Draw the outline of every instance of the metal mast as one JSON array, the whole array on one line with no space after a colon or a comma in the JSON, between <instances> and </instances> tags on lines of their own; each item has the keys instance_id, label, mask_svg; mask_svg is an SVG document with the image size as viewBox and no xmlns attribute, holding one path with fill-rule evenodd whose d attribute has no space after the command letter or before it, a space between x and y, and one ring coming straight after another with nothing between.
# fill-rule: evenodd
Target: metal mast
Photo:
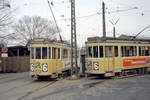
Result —
<instances>
[{"instance_id":1,"label":"metal mast","mask_svg":"<svg viewBox=\"0 0 150 100\"><path fill-rule=\"evenodd\" d=\"M105 18L105 4L106 3L102 2L102 14L103 26L103 39L106 40L106 31Z\"/></svg>"},{"instance_id":2,"label":"metal mast","mask_svg":"<svg viewBox=\"0 0 150 100\"><path fill-rule=\"evenodd\" d=\"M78 72L77 67L78 69L77 60L77 46L76 31L76 25L75 10L75 0L71 0L71 60L72 72L72 76L73 74L77 75ZM73 66L74 64L73 63L75 60L75 66Z\"/></svg>"}]
</instances>

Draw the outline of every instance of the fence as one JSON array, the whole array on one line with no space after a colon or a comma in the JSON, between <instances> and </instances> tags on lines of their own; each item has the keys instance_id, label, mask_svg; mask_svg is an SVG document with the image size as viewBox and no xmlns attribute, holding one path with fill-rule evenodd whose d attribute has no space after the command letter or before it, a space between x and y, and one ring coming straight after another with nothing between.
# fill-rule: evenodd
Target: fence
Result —
<instances>
[{"instance_id":1,"label":"fence","mask_svg":"<svg viewBox=\"0 0 150 100\"><path fill-rule=\"evenodd\" d=\"M14 56L16 57L12 57L0 58L2 62L0 65L1 68L0 68L2 72L24 72L29 71L30 67L29 64L29 60L30 62L29 56Z\"/></svg>"}]
</instances>

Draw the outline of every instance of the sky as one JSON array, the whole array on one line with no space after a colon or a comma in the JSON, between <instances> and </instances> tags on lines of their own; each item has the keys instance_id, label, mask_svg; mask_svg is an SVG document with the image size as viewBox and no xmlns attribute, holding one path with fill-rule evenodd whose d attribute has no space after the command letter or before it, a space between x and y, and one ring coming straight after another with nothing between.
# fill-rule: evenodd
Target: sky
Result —
<instances>
[{"instance_id":1,"label":"sky","mask_svg":"<svg viewBox=\"0 0 150 100\"><path fill-rule=\"evenodd\" d=\"M97 36L102 36L102 14L101 16L102 8L102 2L105 2L106 10L106 32L107 36L114 36L112 35L112 31L113 25L109 22L111 21L114 23L119 19L118 23L115 25L116 29L116 35L118 36L122 34L131 35L135 35L145 27L150 24L150 8L149 3L150 5L150 0L75 0L76 4L76 13L77 41L79 47L83 46L88 37ZM10 1L12 9L16 9L15 14L15 19L16 21L25 15L32 16L40 16L49 20L53 21L53 19L52 15L48 6L47 0L12 0ZM49 0L49 2L53 2L54 6L53 4L52 8L58 24L61 30L61 34L64 40L70 40L71 34L70 18L71 16L71 7L70 0ZM149 28L144 31L144 32L140 34L140 36L149 37L150 37L150 28ZM134 9L137 8L139 9Z\"/></svg>"}]
</instances>

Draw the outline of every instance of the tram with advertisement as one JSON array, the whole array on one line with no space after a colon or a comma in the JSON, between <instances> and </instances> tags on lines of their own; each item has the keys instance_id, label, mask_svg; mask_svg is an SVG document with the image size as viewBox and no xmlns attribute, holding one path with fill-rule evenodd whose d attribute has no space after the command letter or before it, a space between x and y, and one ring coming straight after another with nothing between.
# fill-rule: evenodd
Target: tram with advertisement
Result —
<instances>
[{"instance_id":1,"label":"tram with advertisement","mask_svg":"<svg viewBox=\"0 0 150 100\"><path fill-rule=\"evenodd\" d=\"M33 78L38 79L40 79L46 77L51 78L55 78L70 74L71 68L71 49L70 44L66 42L54 41L47 39L35 39L31 41L30 42L30 74ZM78 56L79 54L80 56L79 52L80 53L78 49Z\"/></svg>"},{"instance_id":2,"label":"tram with advertisement","mask_svg":"<svg viewBox=\"0 0 150 100\"><path fill-rule=\"evenodd\" d=\"M116 38L106 37L105 39L101 37L90 37L86 43L86 53L87 51L86 60L86 74L103 75L106 77L119 76L124 76L132 74L141 74L148 73L150 70L150 39L145 39L127 38Z\"/></svg>"}]
</instances>

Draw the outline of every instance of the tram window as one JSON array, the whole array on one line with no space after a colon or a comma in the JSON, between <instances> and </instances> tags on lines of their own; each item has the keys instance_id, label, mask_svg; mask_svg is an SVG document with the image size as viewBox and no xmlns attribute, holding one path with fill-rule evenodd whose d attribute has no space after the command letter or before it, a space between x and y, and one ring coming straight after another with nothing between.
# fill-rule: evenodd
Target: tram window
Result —
<instances>
[{"instance_id":1,"label":"tram window","mask_svg":"<svg viewBox=\"0 0 150 100\"><path fill-rule=\"evenodd\" d=\"M62 49L62 57L63 59L68 58L68 50L66 49Z\"/></svg>"},{"instance_id":2,"label":"tram window","mask_svg":"<svg viewBox=\"0 0 150 100\"><path fill-rule=\"evenodd\" d=\"M89 47L87 48L88 52L87 50L88 56L88 57L92 57L92 47Z\"/></svg>"},{"instance_id":3,"label":"tram window","mask_svg":"<svg viewBox=\"0 0 150 100\"><path fill-rule=\"evenodd\" d=\"M150 54L150 47L141 46L143 47L139 47L139 56L149 56Z\"/></svg>"},{"instance_id":4,"label":"tram window","mask_svg":"<svg viewBox=\"0 0 150 100\"><path fill-rule=\"evenodd\" d=\"M47 47L42 47L42 59L47 59Z\"/></svg>"},{"instance_id":5,"label":"tram window","mask_svg":"<svg viewBox=\"0 0 150 100\"><path fill-rule=\"evenodd\" d=\"M145 56L145 47L139 47L139 56Z\"/></svg>"},{"instance_id":6,"label":"tram window","mask_svg":"<svg viewBox=\"0 0 150 100\"><path fill-rule=\"evenodd\" d=\"M56 48L52 48L52 59L56 59Z\"/></svg>"},{"instance_id":7,"label":"tram window","mask_svg":"<svg viewBox=\"0 0 150 100\"><path fill-rule=\"evenodd\" d=\"M98 46L93 46L93 56L94 58L98 58Z\"/></svg>"},{"instance_id":8,"label":"tram window","mask_svg":"<svg viewBox=\"0 0 150 100\"><path fill-rule=\"evenodd\" d=\"M121 46L121 51L122 57L128 57L137 56L137 50L136 46Z\"/></svg>"},{"instance_id":9,"label":"tram window","mask_svg":"<svg viewBox=\"0 0 150 100\"><path fill-rule=\"evenodd\" d=\"M58 48L58 59L60 59L60 48Z\"/></svg>"},{"instance_id":10,"label":"tram window","mask_svg":"<svg viewBox=\"0 0 150 100\"><path fill-rule=\"evenodd\" d=\"M42 48L38 47L36 49L36 59L41 59L41 49Z\"/></svg>"},{"instance_id":11,"label":"tram window","mask_svg":"<svg viewBox=\"0 0 150 100\"><path fill-rule=\"evenodd\" d=\"M115 51L114 50L115 53L115 57L118 57L118 46L116 46L114 47Z\"/></svg>"},{"instance_id":12,"label":"tram window","mask_svg":"<svg viewBox=\"0 0 150 100\"><path fill-rule=\"evenodd\" d=\"M99 46L99 57L102 58L103 56L103 46Z\"/></svg>"},{"instance_id":13,"label":"tram window","mask_svg":"<svg viewBox=\"0 0 150 100\"><path fill-rule=\"evenodd\" d=\"M51 47L49 47L49 59L51 59Z\"/></svg>"},{"instance_id":14,"label":"tram window","mask_svg":"<svg viewBox=\"0 0 150 100\"><path fill-rule=\"evenodd\" d=\"M105 57L112 57L112 47L110 46L106 46L105 49Z\"/></svg>"},{"instance_id":15,"label":"tram window","mask_svg":"<svg viewBox=\"0 0 150 100\"><path fill-rule=\"evenodd\" d=\"M31 48L30 52L31 58L32 59L34 59L34 48Z\"/></svg>"}]
</instances>

